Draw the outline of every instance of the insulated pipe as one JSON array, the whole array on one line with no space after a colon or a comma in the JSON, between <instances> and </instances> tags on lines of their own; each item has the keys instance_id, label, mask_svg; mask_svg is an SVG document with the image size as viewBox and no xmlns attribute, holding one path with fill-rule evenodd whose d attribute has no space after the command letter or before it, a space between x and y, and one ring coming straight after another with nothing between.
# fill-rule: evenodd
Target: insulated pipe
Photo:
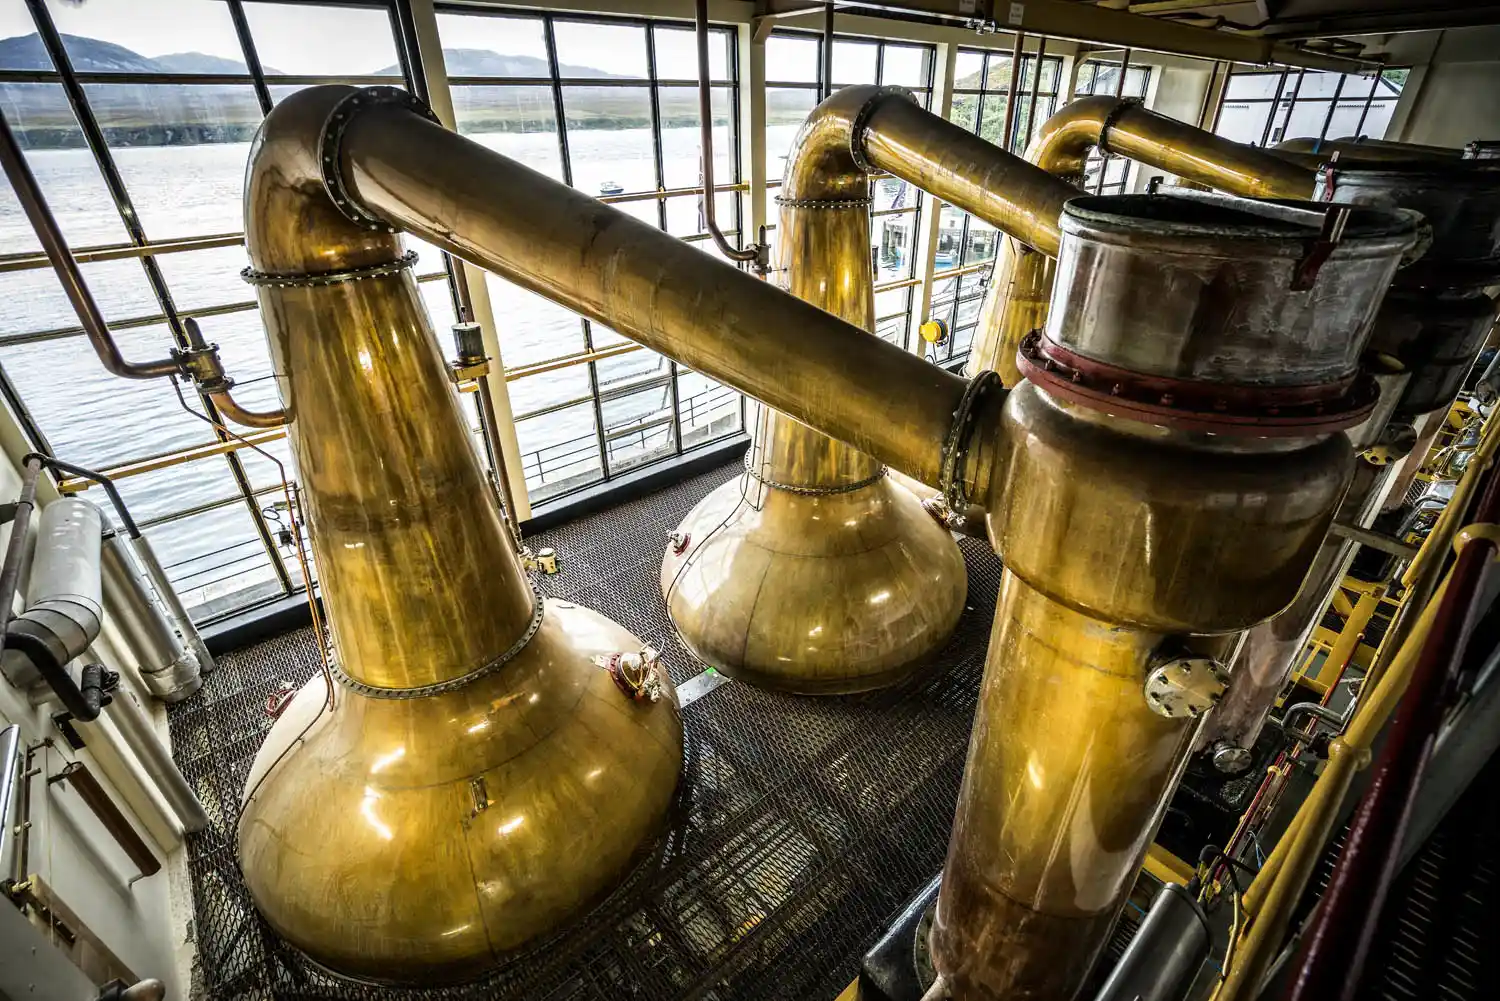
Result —
<instances>
[{"instance_id":1,"label":"insulated pipe","mask_svg":"<svg viewBox=\"0 0 1500 1001\"><path fill-rule=\"evenodd\" d=\"M357 203L396 226L596 321L703 374L724 382L933 486L941 482L942 450L967 383L858 327L704 254L698 248L447 130L405 107L370 102L350 119L341 144L340 174ZM324 271L333 266L380 263L373 234L345 240L336 261L309 254L308 234L270 206L249 216L248 225L267 230L253 234L252 260L258 269ZM887 387L902 386L903 406L892 409ZM298 167L319 178L320 166L309 158Z\"/></svg>"},{"instance_id":2,"label":"insulated pipe","mask_svg":"<svg viewBox=\"0 0 1500 1001\"><path fill-rule=\"evenodd\" d=\"M150 586L136 564L130 543L122 533L111 532L104 541L101 558L106 612L122 631L127 647L137 658L137 667L150 693L168 702L181 701L200 689L202 669L196 650L187 644L157 601L152 600Z\"/></svg>"},{"instance_id":3,"label":"insulated pipe","mask_svg":"<svg viewBox=\"0 0 1500 1001\"><path fill-rule=\"evenodd\" d=\"M181 643L186 643L193 653L194 670L206 674L213 670L215 662L165 571L159 562L149 540L134 521L112 478L98 471L69 463L52 456L40 455L40 462L54 470L97 482L109 498L132 549L147 574L143 581L138 573L133 578L144 591L137 599L125 598L126 602L140 600L160 603ZM131 580L132 575L117 575L122 584ZM157 665L165 664L165 660L156 660ZM186 690L181 697L192 693Z\"/></svg>"},{"instance_id":4,"label":"insulated pipe","mask_svg":"<svg viewBox=\"0 0 1500 1001\"><path fill-rule=\"evenodd\" d=\"M104 617L99 573L102 518L98 509L86 500L64 497L44 507L40 519L25 611L7 626L7 648L0 665L8 679L20 689L30 688L38 681L36 657L44 655L60 668L82 654L99 634ZM22 634L32 641L24 653L13 645Z\"/></svg>"},{"instance_id":5,"label":"insulated pipe","mask_svg":"<svg viewBox=\"0 0 1500 1001\"><path fill-rule=\"evenodd\" d=\"M147 775L160 791L187 831L193 833L204 830L210 821L202 804L158 736L148 717L129 692L117 691L111 700L107 713L120 729L122 735Z\"/></svg>"}]
</instances>

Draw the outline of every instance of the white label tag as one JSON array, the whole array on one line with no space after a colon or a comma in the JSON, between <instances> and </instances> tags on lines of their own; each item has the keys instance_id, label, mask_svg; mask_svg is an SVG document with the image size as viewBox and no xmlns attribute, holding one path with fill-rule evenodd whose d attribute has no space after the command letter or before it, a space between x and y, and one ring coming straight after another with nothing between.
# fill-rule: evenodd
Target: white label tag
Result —
<instances>
[{"instance_id":1,"label":"white label tag","mask_svg":"<svg viewBox=\"0 0 1500 1001\"><path fill-rule=\"evenodd\" d=\"M1008 21L1010 25L1017 26L1021 24L1023 20L1025 7L1024 3L1013 2L1009 4Z\"/></svg>"}]
</instances>

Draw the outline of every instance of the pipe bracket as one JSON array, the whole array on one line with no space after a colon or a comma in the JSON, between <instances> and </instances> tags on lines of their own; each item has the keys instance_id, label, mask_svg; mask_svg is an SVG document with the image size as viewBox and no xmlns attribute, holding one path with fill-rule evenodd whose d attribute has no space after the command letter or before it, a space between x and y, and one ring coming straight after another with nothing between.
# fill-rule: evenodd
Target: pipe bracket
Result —
<instances>
[{"instance_id":1,"label":"pipe bracket","mask_svg":"<svg viewBox=\"0 0 1500 1001\"><path fill-rule=\"evenodd\" d=\"M527 627L520 637L500 656L463 676L428 685L410 688L389 688L369 685L348 676L335 662L330 663L332 672L342 686L357 694L372 698L402 700L423 698L455 691L497 671L521 653L535 635L543 620L545 609L545 598L538 584L530 581L533 598L533 612Z\"/></svg>"},{"instance_id":2,"label":"pipe bracket","mask_svg":"<svg viewBox=\"0 0 1500 1001\"><path fill-rule=\"evenodd\" d=\"M358 112L370 107L393 106L404 108L435 123L441 124L431 108L404 89L390 86L376 86L360 89L338 102L330 112L319 137L317 153L325 189L335 205L345 218L364 229L377 232L396 233L396 229L360 205L348 190L341 172L341 148L344 134Z\"/></svg>"},{"instance_id":3,"label":"pipe bracket","mask_svg":"<svg viewBox=\"0 0 1500 1001\"><path fill-rule=\"evenodd\" d=\"M1002 384L998 372L984 369L970 380L953 415L953 421L943 445L939 485L944 499L951 511L962 512L968 509L970 502L962 474L970 436L978 404L990 391Z\"/></svg>"},{"instance_id":4,"label":"pipe bracket","mask_svg":"<svg viewBox=\"0 0 1500 1001\"><path fill-rule=\"evenodd\" d=\"M1104 118L1101 124L1095 148L1102 154L1107 156L1118 155L1109 149L1108 142L1109 133L1120 116L1135 107L1144 107L1144 102L1141 98L1131 97L1125 97L1118 100L1116 104Z\"/></svg>"},{"instance_id":5,"label":"pipe bracket","mask_svg":"<svg viewBox=\"0 0 1500 1001\"><path fill-rule=\"evenodd\" d=\"M880 171L868 161L864 151L864 131L869 120L886 100L893 98L903 99L920 106L913 93L907 88L896 85L883 85L864 103L851 122L849 152L856 166L866 174L872 174Z\"/></svg>"}]
</instances>

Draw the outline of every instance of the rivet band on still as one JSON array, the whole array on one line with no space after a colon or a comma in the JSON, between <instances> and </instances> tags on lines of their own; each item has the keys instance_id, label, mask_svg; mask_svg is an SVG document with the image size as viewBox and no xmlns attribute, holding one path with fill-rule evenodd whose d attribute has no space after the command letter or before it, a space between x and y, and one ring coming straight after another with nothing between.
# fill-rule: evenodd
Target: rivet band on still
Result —
<instances>
[{"instance_id":1,"label":"rivet band on still","mask_svg":"<svg viewBox=\"0 0 1500 1001\"><path fill-rule=\"evenodd\" d=\"M309 274L277 274L256 271L250 268L243 269L240 274L241 279L251 285L270 287L309 287L335 285L392 275L414 267L418 259L416 251L409 251L396 260L366 267L332 272Z\"/></svg>"},{"instance_id":2,"label":"rivet band on still","mask_svg":"<svg viewBox=\"0 0 1500 1001\"><path fill-rule=\"evenodd\" d=\"M942 449L939 487L950 510L961 513L968 507L969 499L962 472L968 449L968 441L979 401L1001 383L999 373L985 369L969 381L959 402Z\"/></svg>"},{"instance_id":3,"label":"rivet band on still","mask_svg":"<svg viewBox=\"0 0 1500 1001\"><path fill-rule=\"evenodd\" d=\"M535 581L530 581L533 607L530 621L521 636L500 656L463 676L424 686L409 688L389 688L369 685L352 678L342 671L335 661L331 670L341 685L358 694L373 698L400 700L414 699L447 693L464 687L496 671L520 654L539 629L545 613L545 597Z\"/></svg>"},{"instance_id":4,"label":"rivet band on still","mask_svg":"<svg viewBox=\"0 0 1500 1001\"><path fill-rule=\"evenodd\" d=\"M876 483L887 475L888 469L883 465L874 473L857 481L831 486L802 486L783 483L761 475L754 468L754 463L751 452L747 452L744 461L744 466L747 476L770 488L794 494L809 496L835 495L857 491Z\"/></svg>"},{"instance_id":5,"label":"rivet band on still","mask_svg":"<svg viewBox=\"0 0 1500 1001\"><path fill-rule=\"evenodd\" d=\"M872 200L868 198L842 199L798 199L778 196L774 199L779 206L804 209L830 209L834 210L851 209L866 209L872 206Z\"/></svg>"}]
</instances>

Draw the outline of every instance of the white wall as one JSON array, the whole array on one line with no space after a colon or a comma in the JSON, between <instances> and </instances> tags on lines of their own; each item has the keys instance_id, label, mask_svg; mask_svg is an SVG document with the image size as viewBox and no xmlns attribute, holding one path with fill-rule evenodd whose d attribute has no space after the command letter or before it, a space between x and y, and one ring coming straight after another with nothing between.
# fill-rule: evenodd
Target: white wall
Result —
<instances>
[{"instance_id":1,"label":"white wall","mask_svg":"<svg viewBox=\"0 0 1500 1001\"><path fill-rule=\"evenodd\" d=\"M1365 40L1367 50L1384 54L1391 65L1409 65L1413 69L1385 138L1400 141L1456 147L1475 139L1500 139L1500 26L1435 32L1420 32Z\"/></svg>"},{"instance_id":2,"label":"white wall","mask_svg":"<svg viewBox=\"0 0 1500 1001\"><path fill-rule=\"evenodd\" d=\"M191 907L180 831L164 812L164 802L143 781L131 754L118 746L118 732L109 725L87 727L88 748L73 751L50 720L58 705L33 707L25 695L0 676L0 729L13 723L20 725L22 748L50 739L53 745L36 753L32 764L43 771L31 780L28 873L40 876L55 895L139 977L156 977L167 983L169 999L186 998L188 985L184 973L192 952L186 945L186 923ZM138 870L70 786L45 782L72 761L83 761L164 865L156 875L129 883ZM0 406L0 500L13 500L19 495L19 432L9 411ZM106 637L96 646L97 660L117 670L120 662ZM38 503L46 503L57 495L43 480ZM0 527L0 553L9 539L13 526ZM134 689L135 680L126 676L121 683Z\"/></svg>"}]
</instances>

